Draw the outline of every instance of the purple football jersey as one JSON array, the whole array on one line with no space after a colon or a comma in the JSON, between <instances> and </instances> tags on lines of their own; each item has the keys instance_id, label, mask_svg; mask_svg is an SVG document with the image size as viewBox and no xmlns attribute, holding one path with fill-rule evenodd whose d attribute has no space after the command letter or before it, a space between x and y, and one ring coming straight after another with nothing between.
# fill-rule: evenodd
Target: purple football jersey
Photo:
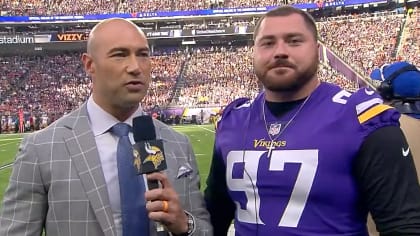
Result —
<instances>
[{"instance_id":1,"label":"purple football jersey","mask_svg":"<svg viewBox=\"0 0 420 236\"><path fill-rule=\"evenodd\" d=\"M358 236L367 236L366 221L368 210L362 206L356 183L352 175L352 162L366 136L380 127L398 124L399 113L392 108L383 104L379 96L368 89L363 88L353 94L331 84L321 83L288 126L284 127L300 108L300 105L278 118L271 114L264 102L264 93L260 94L253 102L243 99L236 100L226 108L217 129L215 146L220 152L226 167L226 180L229 193L236 205L235 224L236 235L329 236L335 235ZM263 110L265 111L267 125L264 121ZM271 144L273 149L269 157L269 153Z\"/></svg>"}]
</instances>

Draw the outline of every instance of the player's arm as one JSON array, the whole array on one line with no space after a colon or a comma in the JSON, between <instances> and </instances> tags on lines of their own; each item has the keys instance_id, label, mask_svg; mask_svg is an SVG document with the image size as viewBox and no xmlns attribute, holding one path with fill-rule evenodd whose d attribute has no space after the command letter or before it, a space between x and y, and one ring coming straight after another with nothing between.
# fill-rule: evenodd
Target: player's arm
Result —
<instances>
[{"instance_id":1,"label":"player's arm","mask_svg":"<svg viewBox=\"0 0 420 236\"><path fill-rule=\"evenodd\" d=\"M214 235L222 236L227 234L229 228L233 219L235 210L235 206L228 193L225 174L226 172L226 168L222 158L216 148L214 148L212 161L209 173L207 180L207 186L204 192L204 197L206 202L207 208L210 214L211 222L213 226L214 230Z\"/></svg>"},{"instance_id":2,"label":"player's arm","mask_svg":"<svg viewBox=\"0 0 420 236\"><path fill-rule=\"evenodd\" d=\"M370 211L379 231L382 236L391 236L420 235L420 188L411 152L408 151L408 144L400 128L396 126L388 126L379 129L370 134L363 143L354 164L354 174L358 182L361 193L361 199Z\"/></svg>"}]
</instances>

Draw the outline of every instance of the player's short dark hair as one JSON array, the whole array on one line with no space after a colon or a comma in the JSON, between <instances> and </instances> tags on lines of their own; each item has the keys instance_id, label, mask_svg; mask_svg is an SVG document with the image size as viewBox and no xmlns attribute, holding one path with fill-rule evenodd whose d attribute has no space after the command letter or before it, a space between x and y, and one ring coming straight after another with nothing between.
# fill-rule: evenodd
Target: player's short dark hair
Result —
<instances>
[{"instance_id":1,"label":"player's short dark hair","mask_svg":"<svg viewBox=\"0 0 420 236\"><path fill-rule=\"evenodd\" d=\"M313 35L316 40L318 39L318 32L316 24L314 18L308 13L307 12L297 8L295 8L291 6L280 6L276 8L269 11L264 15L260 18L255 27L253 36L254 42L259 32L260 27L263 20L268 17L275 17L288 16L293 14L297 14L301 16L308 27L310 31L312 31Z\"/></svg>"}]
</instances>

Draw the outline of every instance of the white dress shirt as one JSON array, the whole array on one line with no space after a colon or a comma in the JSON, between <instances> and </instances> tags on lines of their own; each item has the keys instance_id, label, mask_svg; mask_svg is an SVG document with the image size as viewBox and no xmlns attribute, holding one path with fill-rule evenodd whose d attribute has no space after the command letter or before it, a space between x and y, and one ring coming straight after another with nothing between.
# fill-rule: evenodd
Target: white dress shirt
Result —
<instances>
[{"instance_id":1,"label":"white dress shirt","mask_svg":"<svg viewBox=\"0 0 420 236\"><path fill-rule=\"evenodd\" d=\"M104 110L93 100L92 96L90 96L87 102L87 108L90 125L94 135L100 158L102 168L107 187L110 202L115 224L117 231L117 235L122 235L122 225L120 197L120 190L118 176L117 160L116 155L118 142L119 138L110 132L110 128L120 122L120 121ZM131 115L124 123L129 124L132 128L132 119L137 116L144 115L140 106L139 106L138 110ZM133 133L130 131L129 136L131 143L134 143Z\"/></svg>"}]
</instances>

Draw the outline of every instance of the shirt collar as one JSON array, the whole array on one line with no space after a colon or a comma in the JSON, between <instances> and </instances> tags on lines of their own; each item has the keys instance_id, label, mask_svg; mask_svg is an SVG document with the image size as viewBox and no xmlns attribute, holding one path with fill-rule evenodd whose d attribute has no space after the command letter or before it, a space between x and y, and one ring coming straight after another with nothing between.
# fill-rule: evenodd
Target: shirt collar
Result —
<instances>
[{"instance_id":1,"label":"shirt collar","mask_svg":"<svg viewBox=\"0 0 420 236\"><path fill-rule=\"evenodd\" d=\"M92 96L90 96L87 102L87 109L89 120L89 122L95 137L104 133L108 131L112 127L116 124L120 122L119 120L107 112L103 109L94 101ZM138 116L145 115L142 109L141 105L139 105L138 109L127 119L124 122L132 127L132 122L133 118Z\"/></svg>"}]
</instances>

